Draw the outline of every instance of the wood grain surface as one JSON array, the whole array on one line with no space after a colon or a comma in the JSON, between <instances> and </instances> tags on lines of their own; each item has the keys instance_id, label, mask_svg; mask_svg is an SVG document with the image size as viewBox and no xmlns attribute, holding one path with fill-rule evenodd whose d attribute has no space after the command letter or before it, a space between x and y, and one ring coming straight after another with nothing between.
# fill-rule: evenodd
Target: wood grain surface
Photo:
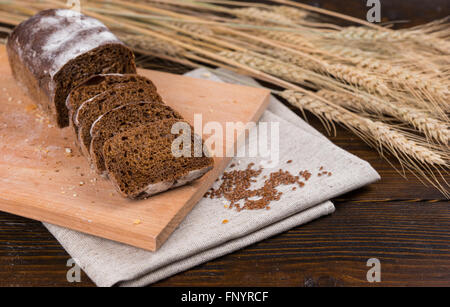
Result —
<instances>
[{"instance_id":1,"label":"wood grain surface","mask_svg":"<svg viewBox=\"0 0 450 307\"><path fill-rule=\"evenodd\" d=\"M424 186L412 175L403 178L363 142L342 128L338 128L337 137L330 137L331 142L370 162L381 175L382 180L369 186L341 196L333 200L336 207L335 213L225 256L201 265L157 283L152 286L352 286L450 286L450 204L436 190ZM0 286L95 286L84 273L81 283L69 284L66 279L68 254L39 222L0 212ZM386 6L385 12L396 19L409 19L411 24L418 24L448 15L448 0L417 1L403 0L380 1ZM343 6L341 0L317 0L313 1L302 1L322 6L359 17L365 15L364 0L347 0ZM381 263L381 283L368 283L366 279L367 259L377 257ZM312 126L323 132L322 126L311 114L307 114Z\"/></svg>"}]
</instances>

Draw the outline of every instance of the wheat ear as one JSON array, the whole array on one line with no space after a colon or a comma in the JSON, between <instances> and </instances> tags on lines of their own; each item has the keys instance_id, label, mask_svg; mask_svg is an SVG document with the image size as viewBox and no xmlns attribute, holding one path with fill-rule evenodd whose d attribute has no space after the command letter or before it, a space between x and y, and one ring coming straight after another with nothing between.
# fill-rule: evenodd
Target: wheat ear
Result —
<instances>
[{"instance_id":1,"label":"wheat ear","mask_svg":"<svg viewBox=\"0 0 450 307\"><path fill-rule=\"evenodd\" d=\"M306 11L299 9L287 6L279 5L271 7L273 8L271 9L276 13L280 15L282 15L295 22L296 21L304 19L310 14Z\"/></svg>"},{"instance_id":2,"label":"wheat ear","mask_svg":"<svg viewBox=\"0 0 450 307\"><path fill-rule=\"evenodd\" d=\"M290 90L286 90L280 93L280 96L284 98L291 104L296 107L307 110L329 121L337 122L349 128L360 132L386 147L397 157L403 155L407 155L417 161L426 164L437 166L447 166L445 159L439 154L430 149L426 148L407 138L400 132L395 130L383 123L375 121L353 114L345 113L331 107L319 100L305 95L305 94Z\"/></svg>"},{"instance_id":3,"label":"wheat ear","mask_svg":"<svg viewBox=\"0 0 450 307\"><path fill-rule=\"evenodd\" d=\"M396 67L384 62L377 60L367 58L358 63L358 66L378 73L388 78L395 85L407 90L411 89L420 91L424 99L432 98L445 107L448 106L448 97L450 93L447 85L441 83L439 79L434 78L430 78L425 75L420 76L406 69Z\"/></svg>"},{"instance_id":4,"label":"wheat ear","mask_svg":"<svg viewBox=\"0 0 450 307\"><path fill-rule=\"evenodd\" d=\"M328 38L351 40L379 41L393 42L412 41L418 44L435 49L442 53L447 54L450 52L450 44L445 40L429 35L417 30L413 31L408 30L386 31L381 31L364 27L348 27L340 31L324 33L324 36Z\"/></svg>"},{"instance_id":5,"label":"wheat ear","mask_svg":"<svg viewBox=\"0 0 450 307\"><path fill-rule=\"evenodd\" d=\"M380 57L386 58L387 56L379 54L375 52L362 50L358 48L352 48L344 46L338 45L326 45L322 46L319 46L323 49L342 58L344 58L350 61L354 64L357 64L367 59L374 59Z\"/></svg>"},{"instance_id":6,"label":"wheat ear","mask_svg":"<svg viewBox=\"0 0 450 307\"><path fill-rule=\"evenodd\" d=\"M157 40L150 37L144 35L126 34L118 34L119 38L133 48L141 49L158 55L167 55L174 56L179 55L185 50L178 46L162 40Z\"/></svg>"},{"instance_id":7,"label":"wheat ear","mask_svg":"<svg viewBox=\"0 0 450 307\"><path fill-rule=\"evenodd\" d=\"M184 30L188 32L194 33L206 36L210 36L214 34L214 32L210 29L208 27L196 24L191 23L179 22L174 22L173 25Z\"/></svg>"},{"instance_id":8,"label":"wheat ear","mask_svg":"<svg viewBox=\"0 0 450 307\"><path fill-rule=\"evenodd\" d=\"M296 33L288 32L276 31L272 31L266 30L268 31L258 31L258 34L268 38L274 40L282 42L301 47L305 47L309 48L314 49L315 47L310 41L301 35Z\"/></svg>"},{"instance_id":9,"label":"wheat ear","mask_svg":"<svg viewBox=\"0 0 450 307\"><path fill-rule=\"evenodd\" d=\"M243 18L247 20L252 20L269 23L273 23L292 26L296 24L291 20L291 19L281 14L275 12L254 7L250 7L246 8L240 8L229 10L237 16Z\"/></svg>"},{"instance_id":10,"label":"wheat ear","mask_svg":"<svg viewBox=\"0 0 450 307\"><path fill-rule=\"evenodd\" d=\"M266 58L260 57L254 54L250 54L242 52L222 51L219 55L250 67L278 77L282 78L291 82L298 83L304 83L307 77L301 70L292 65L287 64L274 60L272 61Z\"/></svg>"},{"instance_id":11,"label":"wheat ear","mask_svg":"<svg viewBox=\"0 0 450 307\"><path fill-rule=\"evenodd\" d=\"M445 158L433 150L420 145L407 137L400 132L383 123L364 118L352 113L351 114L332 107L314 97L311 97L303 93L290 90L286 90L278 93L282 97L287 100L290 104L302 110L305 109L311 112L323 121L336 122L346 127L354 133L359 136L369 145L376 149L382 157L384 149L390 153L399 161L402 166L407 168L417 177L421 180L424 179L438 189L445 197L450 198L450 192L442 185L434 173L433 169L438 172L443 181L448 185L439 170L443 168L448 169L448 156Z\"/></svg>"},{"instance_id":12,"label":"wheat ear","mask_svg":"<svg viewBox=\"0 0 450 307\"><path fill-rule=\"evenodd\" d=\"M223 51L220 55L257 69L261 70L267 73L272 74L292 82L304 84L308 78L309 74L298 68L302 66L312 70L331 75L352 85L363 88L371 92L376 92L384 95L388 95L388 89L386 85L383 81L365 73L365 72L346 65L338 64L328 64L324 62L318 61L311 62L302 60L295 56L290 56L290 53L280 51L275 54L279 56L285 61L290 61L293 65L274 59L272 60L267 57L261 57L254 53L250 53Z\"/></svg>"},{"instance_id":13,"label":"wheat ear","mask_svg":"<svg viewBox=\"0 0 450 307\"><path fill-rule=\"evenodd\" d=\"M371 93L378 93L383 96L387 96L390 92L388 87L386 83L382 80L376 76L354 67L342 64L325 64L324 67L325 72L330 74L339 79L352 85L365 89Z\"/></svg>"},{"instance_id":14,"label":"wheat ear","mask_svg":"<svg viewBox=\"0 0 450 307\"><path fill-rule=\"evenodd\" d=\"M450 137L450 131L447 124L431 117L430 114L424 112L419 109L410 107L400 107L394 104L376 99L365 98L346 93L341 93L323 89L317 92L318 95L326 99L345 107L362 111L367 111L375 113L380 113L392 116L403 122L409 123L418 130L424 133L429 139L433 139L443 144L447 145Z\"/></svg>"}]
</instances>

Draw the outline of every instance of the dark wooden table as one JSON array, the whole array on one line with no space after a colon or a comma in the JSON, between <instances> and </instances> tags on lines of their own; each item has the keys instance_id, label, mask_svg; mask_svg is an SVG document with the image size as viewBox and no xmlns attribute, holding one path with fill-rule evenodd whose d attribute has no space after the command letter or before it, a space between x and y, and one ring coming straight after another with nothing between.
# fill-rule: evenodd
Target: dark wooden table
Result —
<instances>
[{"instance_id":1,"label":"dark wooden table","mask_svg":"<svg viewBox=\"0 0 450 307\"><path fill-rule=\"evenodd\" d=\"M239 251L206 263L157 283L153 286L378 286L450 286L450 204L434 189L425 187L410 173L407 180L403 178L387 163L355 136L339 127L337 136L330 138L335 144L371 163L381 176L381 181L333 200L336 207L335 213L256 244ZM95 286L84 273L80 283L68 283L66 279L67 268L66 263L70 257L40 222L0 212L0 286ZM423 8L425 1L414 1L416 13L422 9L423 14L413 17L411 1L388 1L392 16L402 19L405 14L415 23L441 17L443 11L435 9L449 1L428 1L429 6L436 5L434 10ZM381 264L381 283L369 283L366 279L367 268L366 263L369 258L378 258ZM338 1L304 1L326 3L326 8L337 8L360 18L361 1L346 1L346 6L338 8ZM321 125L309 115L311 124L322 132ZM406 11L400 9L406 2L410 5ZM397 7L392 8L393 3L398 3Z\"/></svg>"}]
</instances>

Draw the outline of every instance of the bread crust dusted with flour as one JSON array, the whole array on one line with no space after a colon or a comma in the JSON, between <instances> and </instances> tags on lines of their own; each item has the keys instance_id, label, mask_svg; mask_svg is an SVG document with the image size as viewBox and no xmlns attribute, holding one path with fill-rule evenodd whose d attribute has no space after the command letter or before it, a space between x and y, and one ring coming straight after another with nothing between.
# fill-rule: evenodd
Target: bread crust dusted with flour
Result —
<instances>
[{"instance_id":1,"label":"bread crust dusted with flour","mask_svg":"<svg viewBox=\"0 0 450 307\"><path fill-rule=\"evenodd\" d=\"M56 122L59 127L65 127L69 125L68 112L65 104L67 96L72 89L93 75L105 73L136 73L136 68L132 51L127 47L99 21L72 10L60 9L42 11L18 25L11 34L7 43L7 51L10 65L14 77L39 106Z\"/></svg>"}]
</instances>

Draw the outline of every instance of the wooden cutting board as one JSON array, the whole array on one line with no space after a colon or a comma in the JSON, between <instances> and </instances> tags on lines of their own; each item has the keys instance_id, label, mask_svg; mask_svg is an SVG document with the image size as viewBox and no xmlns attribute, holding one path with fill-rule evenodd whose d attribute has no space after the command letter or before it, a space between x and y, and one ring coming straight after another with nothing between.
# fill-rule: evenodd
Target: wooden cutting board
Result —
<instances>
[{"instance_id":1,"label":"wooden cutting board","mask_svg":"<svg viewBox=\"0 0 450 307\"><path fill-rule=\"evenodd\" d=\"M132 201L119 196L109 181L98 176L91 170L85 158L79 154L74 144L74 136L69 128L61 129L51 125L46 117L16 84L11 74L4 46L0 46L0 210L37 220L47 222L116 241L153 251L158 249L210 187L215 180L223 171L231 158L215 158L215 167L207 175L193 183L152 197L146 200ZM153 80L166 103L176 109L192 124L195 113L203 115L203 124L209 121L218 121L225 129L225 122L243 122L256 121L261 115L268 103L269 92L265 90L208 81L148 70L140 70L139 73ZM229 150L234 140L223 145L224 151Z\"/></svg>"}]
</instances>

